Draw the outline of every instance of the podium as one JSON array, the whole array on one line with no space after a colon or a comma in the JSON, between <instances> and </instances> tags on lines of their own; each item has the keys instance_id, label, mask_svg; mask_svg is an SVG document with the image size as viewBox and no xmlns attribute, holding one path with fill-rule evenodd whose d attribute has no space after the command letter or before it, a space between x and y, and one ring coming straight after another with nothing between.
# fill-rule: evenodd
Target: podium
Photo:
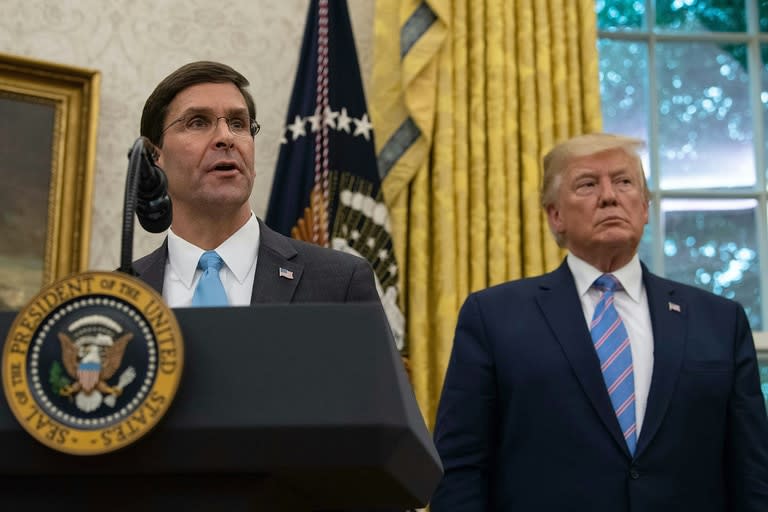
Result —
<instances>
[{"instance_id":1,"label":"podium","mask_svg":"<svg viewBox=\"0 0 768 512\"><path fill-rule=\"evenodd\" d=\"M185 356L182 380L172 406L158 426L137 442L116 452L95 456L76 456L57 452L40 444L19 426L4 398L0 396L0 504L46 509L115 510L214 510L400 510L425 506L442 476L442 466L421 415L379 304L299 304L174 310L184 336ZM4 340L16 314L0 312L0 337Z\"/></svg>"}]
</instances>

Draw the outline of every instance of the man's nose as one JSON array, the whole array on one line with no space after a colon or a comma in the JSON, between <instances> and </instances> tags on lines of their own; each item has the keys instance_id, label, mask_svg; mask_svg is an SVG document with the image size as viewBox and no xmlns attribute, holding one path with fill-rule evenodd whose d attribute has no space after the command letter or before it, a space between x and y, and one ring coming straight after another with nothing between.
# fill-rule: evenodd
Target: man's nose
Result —
<instances>
[{"instance_id":1,"label":"man's nose","mask_svg":"<svg viewBox=\"0 0 768 512\"><path fill-rule=\"evenodd\" d=\"M615 204L617 200L616 190L615 190L613 181L608 178L599 181L600 204L606 205Z\"/></svg>"},{"instance_id":2,"label":"man's nose","mask_svg":"<svg viewBox=\"0 0 768 512\"><path fill-rule=\"evenodd\" d=\"M213 131L215 144L218 147L232 146L234 143L234 135L231 131L227 119L223 117L218 117Z\"/></svg>"}]
</instances>

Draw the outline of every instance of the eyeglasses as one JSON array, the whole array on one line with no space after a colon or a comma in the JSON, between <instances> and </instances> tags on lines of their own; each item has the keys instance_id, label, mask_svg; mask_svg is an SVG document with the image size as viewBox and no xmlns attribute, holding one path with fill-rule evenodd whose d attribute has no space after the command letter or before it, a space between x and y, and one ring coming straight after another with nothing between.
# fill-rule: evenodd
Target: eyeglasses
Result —
<instances>
[{"instance_id":1,"label":"eyeglasses","mask_svg":"<svg viewBox=\"0 0 768 512\"><path fill-rule=\"evenodd\" d=\"M205 135L209 135L217 128L219 119L224 119L230 132L235 136L244 137L254 137L260 130L260 125L256 120L245 116L235 116L231 117L200 113L195 113L178 118L173 121L162 130L161 134L165 134L167 130L177 123L182 123L184 131L196 134Z\"/></svg>"}]
</instances>

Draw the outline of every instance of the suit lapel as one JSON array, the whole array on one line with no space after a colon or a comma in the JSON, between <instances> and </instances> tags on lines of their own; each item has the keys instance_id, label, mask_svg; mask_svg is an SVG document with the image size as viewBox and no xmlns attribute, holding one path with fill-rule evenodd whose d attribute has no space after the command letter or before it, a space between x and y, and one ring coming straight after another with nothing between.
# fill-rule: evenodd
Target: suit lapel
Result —
<instances>
[{"instance_id":1,"label":"suit lapel","mask_svg":"<svg viewBox=\"0 0 768 512\"><path fill-rule=\"evenodd\" d=\"M678 380L686 342L686 318L689 313L686 305L676 296L674 283L652 275L643 266L643 275L649 306L654 342L654 356L652 377L645 415L636 453L640 454L650 442L658 430L665 415Z\"/></svg>"},{"instance_id":2,"label":"suit lapel","mask_svg":"<svg viewBox=\"0 0 768 512\"><path fill-rule=\"evenodd\" d=\"M572 275L565 261L557 270L547 277L551 278L543 281L538 299L539 305L549 325L562 348L578 380L602 422L615 440L629 457L629 452L609 398L604 382L597 353L595 352Z\"/></svg>"},{"instance_id":3,"label":"suit lapel","mask_svg":"<svg viewBox=\"0 0 768 512\"><path fill-rule=\"evenodd\" d=\"M295 260L298 253L286 238L267 227L263 222L259 219L260 237L257 264L255 272L251 303L290 303L303 273L303 265Z\"/></svg>"},{"instance_id":4,"label":"suit lapel","mask_svg":"<svg viewBox=\"0 0 768 512\"><path fill-rule=\"evenodd\" d=\"M160 247L135 263L134 267L137 271L139 275L137 277L145 282L162 295L162 290L164 282L164 276L166 264L168 256L168 243L166 238Z\"/></svg>"}]
</instances>

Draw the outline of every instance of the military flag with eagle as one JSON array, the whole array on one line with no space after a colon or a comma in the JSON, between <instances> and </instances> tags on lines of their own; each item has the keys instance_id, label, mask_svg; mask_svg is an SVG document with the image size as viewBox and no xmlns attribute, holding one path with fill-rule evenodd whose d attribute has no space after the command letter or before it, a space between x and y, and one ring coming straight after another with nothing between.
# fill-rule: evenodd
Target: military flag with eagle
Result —
<instances>
[{"instance_id":1,"label":"military flag with eagle","mask_svg":"<svg viewBox=\"0 0 768 512\"><path fill-rule=\"evenodd\" d=\"M346 0L312 0L309 7L299 64L287 116L287 124L281 146L265 222L272 228L292 237L364 257L373 266L378 290L399 351L406 356L404 317L398 305L398 267L393 249L388 209L383 198L375 153L372 126L369 119Z\"/></svg>"}]
</instances>

